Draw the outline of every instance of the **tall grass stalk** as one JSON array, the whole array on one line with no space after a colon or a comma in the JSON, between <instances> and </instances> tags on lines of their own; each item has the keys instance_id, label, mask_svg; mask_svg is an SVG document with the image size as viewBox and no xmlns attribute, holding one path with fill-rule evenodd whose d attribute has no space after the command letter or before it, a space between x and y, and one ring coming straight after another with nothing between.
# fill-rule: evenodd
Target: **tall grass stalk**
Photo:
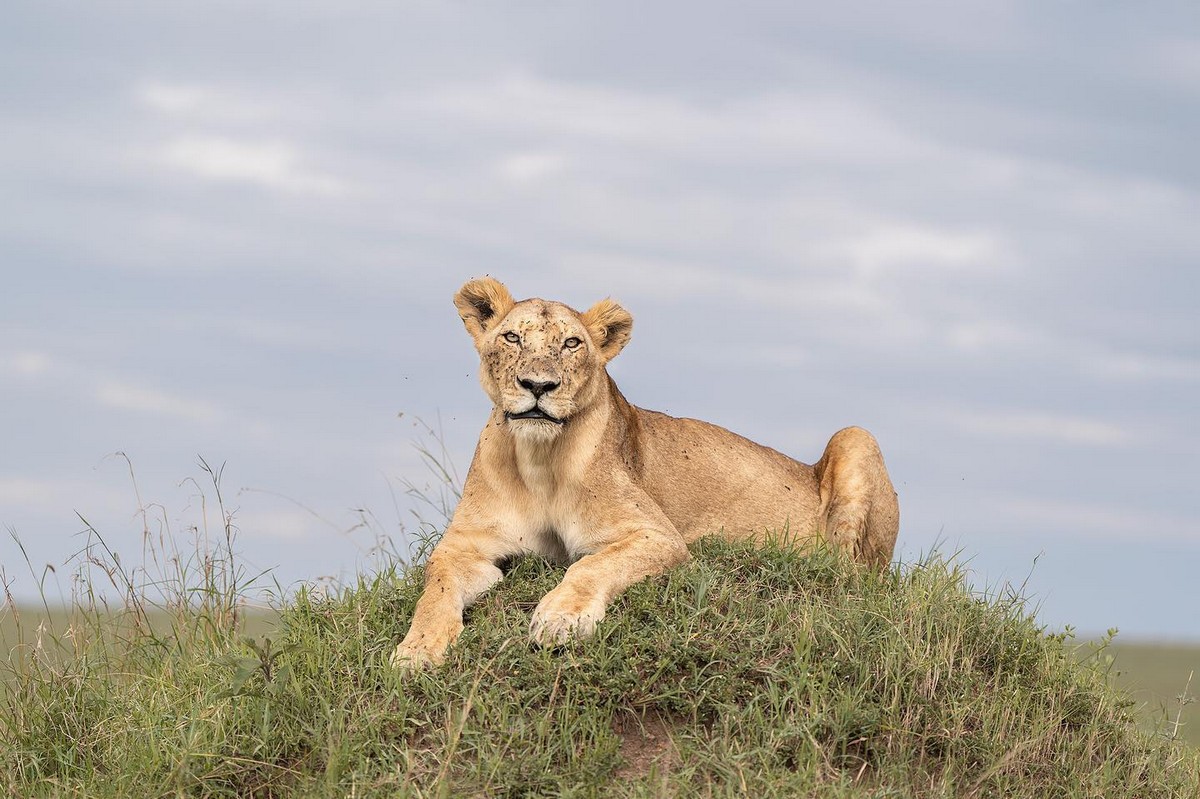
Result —
<instances>
[{"instance_id":1,"label":"tall grass stalk","mask_svg":"<svg viewBox=\"0 0 1200 799\"><path fill-rule=\"evenodd\" d=\"M246 634L250 593L265 576L247 573L236 555L236 525L221 492L222 470L202 461L201 520L190 529L192 548L180 551L161 507L143 506L143 561L128 566L87 521L68 611L57 618L43 591L44 617L32 631L19 619L0 687L0 789L12 796L193 796L518 797L523 796L1188 797L1200 796L1200 759L1195 751L1140 730L1131 700L1111 686L1103 647L1082 653L1068 632L1051 633L1036 622L1021 591L973 592L960 565L935 553L876 575L829 553L704 541L691 563L633 587L615 603L594 637L551 651L532 648L526 636L530 610L562 578L562 570L531 558L514 562L504 582L468 611L467 628L442 668L401 677L387 667L388 656L406 628L421 587L420 555L435 541L438 527L430 524L412 562L393 558L347 585L275 595L276 628L266 637Z\"/></svg>"}]
</instances>

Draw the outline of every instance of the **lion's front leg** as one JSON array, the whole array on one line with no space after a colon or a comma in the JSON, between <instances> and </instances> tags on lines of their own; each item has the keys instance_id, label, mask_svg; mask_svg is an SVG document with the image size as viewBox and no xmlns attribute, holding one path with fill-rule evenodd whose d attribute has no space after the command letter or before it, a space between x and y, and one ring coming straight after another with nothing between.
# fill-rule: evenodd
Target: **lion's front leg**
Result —
<instances>
[{"instance_id":1,"label":"lion's front leg","mask_svg":"<svg viewBox=\"0 0 1200 799\"><path fill-rule=\"evenodd\" d=\"M425 569L425 587L416 607L408 633L392 654L391 663L394 668L409 669L440 664L444 659L446 650L463 630L462 611L479 596L502 578L502 573L492 560L473 548L461 544L448 532L430 556Z\"/></svg>"},{"instance_id":2,"label":"lion's front leg","mask_svg":"<svg viewBox=\"0 0 1200 799\"><path fill-rule=\"evenodd\" d=\"M659 574L689 558L687 547L681 536L673 529L668 531L640 528L626 534L597 552L583 557L572 565L559 585L541 599L531 618L530 635L537 644L547 646L559 645L572 637L587 637L593 633L597 623L603 619L609 602L630 586L647 577Z\"/></svg>"}]
</instances>

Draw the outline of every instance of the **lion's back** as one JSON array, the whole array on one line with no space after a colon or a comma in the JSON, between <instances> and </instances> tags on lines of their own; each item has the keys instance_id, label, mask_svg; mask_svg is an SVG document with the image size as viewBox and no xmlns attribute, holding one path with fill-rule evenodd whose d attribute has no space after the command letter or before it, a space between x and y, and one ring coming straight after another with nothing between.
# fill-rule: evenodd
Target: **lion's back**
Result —
<instances>
[{"instance_id":1,"label":"lion's back","mask_svg":"<svg viewBox=\"0 0 1200 799\"><path fill-rule=\"evenodd\" d=\"M688 542L706 534L723 532L727 536L761 538L766 532L783 532L802 539L814 535L820 502L818 485L812 467L714 424L631 407L636 415L642 465L640 478L643 488L658 504Z\"/></svg>"}]
</instances>

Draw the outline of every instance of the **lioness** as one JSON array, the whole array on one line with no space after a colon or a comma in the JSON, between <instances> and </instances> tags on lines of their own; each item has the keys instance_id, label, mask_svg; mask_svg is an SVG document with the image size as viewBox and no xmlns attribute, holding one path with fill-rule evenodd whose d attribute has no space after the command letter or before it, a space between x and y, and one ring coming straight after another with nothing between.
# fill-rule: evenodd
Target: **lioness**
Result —
<instances>
[{"instance_id":1,"label":"lioness","mask_svg":"<svg viewBox=\"0 0 1200 799\"><path fill-rule=\"evenodd\" d=\"M560 584L542 598L532 615L529 634L536 643L549 646L592 633L610 601L629 586L688 559L688 545L705 534L760 539L769 531L785 532L796 543L822 536L872 567L884 567L891 559L899 521L898 501L874 437L852 426L835 434L813 467L713 425L637 408L626 401L605 369L631 338L632 316L608 298L581 313L561 303L534 298L516 303L504 285L490 277L466 282L453 301L481 357L480 380L494 407L481 435L454 518L426 562L424 587L407 634L392 654L391 664L402 669L440 663L463 627L463 610L503 576L498 564L513 555L532 553L571 564Z\"/></svg>"}]
</instances>

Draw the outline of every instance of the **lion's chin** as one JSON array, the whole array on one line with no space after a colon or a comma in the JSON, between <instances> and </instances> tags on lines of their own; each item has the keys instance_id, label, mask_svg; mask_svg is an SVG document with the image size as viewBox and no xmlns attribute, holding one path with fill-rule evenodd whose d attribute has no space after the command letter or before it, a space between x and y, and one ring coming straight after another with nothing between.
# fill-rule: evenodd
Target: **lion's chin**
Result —
<instances>
[{"instance_id":1,"label":"lion's chin","mask_svg":"<svg viewBox=\"0 0 1200 799\"><path fill-rule=\"evenodd\" d=\"M546 443L554 440L560 435L564 421L545 418L509 418L507 420L507 428L514 437L532 443Z\"/></svg>"}]
</instances>

